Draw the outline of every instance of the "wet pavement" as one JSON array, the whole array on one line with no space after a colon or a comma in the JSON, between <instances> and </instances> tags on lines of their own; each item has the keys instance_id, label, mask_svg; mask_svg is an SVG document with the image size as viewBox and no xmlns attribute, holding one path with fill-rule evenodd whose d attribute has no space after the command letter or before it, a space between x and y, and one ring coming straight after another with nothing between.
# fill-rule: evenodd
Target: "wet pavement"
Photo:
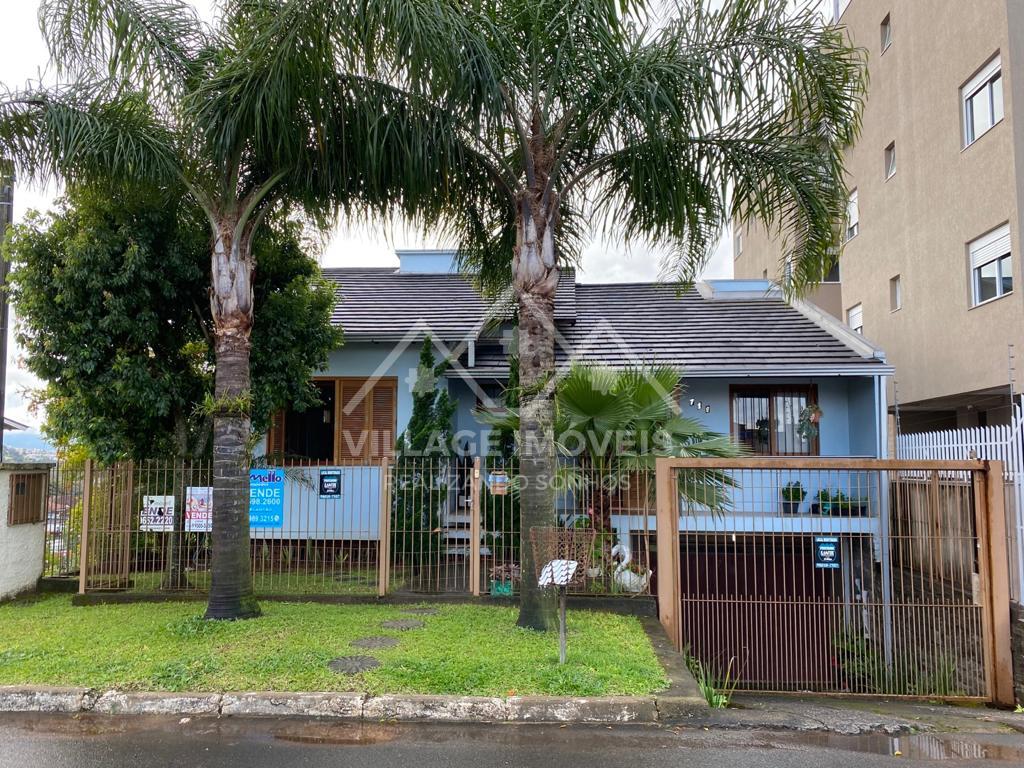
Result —
<instances>
[{"instance_id":1,"label":"wet pavement","mask_svg":"<svg viewBox=\"0 0 1024 768\"><path fill-rule=\"evenodd\" d=\"M6 715L0 715L0 767L5 768L215 768L348 767L486 768L503 765L530 768L566 768L573 765L642 765L646 768L684 768L717 764L738 768L796 768L894 765L941 765L1000 766L1024 764L1024 734L1010 730L971 734L960 732L890 736L885 734L843 735L829 733L730 729L589 726L378 724L282 719L111 717L95 715Z\"/></svg>"}]
</instances>

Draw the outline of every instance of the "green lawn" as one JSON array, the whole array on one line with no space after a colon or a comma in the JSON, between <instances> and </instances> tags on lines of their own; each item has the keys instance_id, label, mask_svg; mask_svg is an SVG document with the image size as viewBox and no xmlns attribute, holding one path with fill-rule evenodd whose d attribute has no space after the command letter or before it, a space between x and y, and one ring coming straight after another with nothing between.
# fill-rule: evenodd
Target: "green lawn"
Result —
<instances>
[{"instance_id":1,"label":"green lawn","mask_svg":"<svg viewBox=\"0 0 1024 768\"><path fill-rule=\"evenodd\" d=\"M583 611L569 612L569 662L562 668L557 663L557 633L538 634L515 627L516 610L502 607L437 604L437 615L417 617L401 614L401 606L358 606L263 602L264 616L257 620L233 623L203 622L201 603L132 604L72 607L68 596L58 595L0 605L0 685L28 684L78 686L131 690L204 691L251 690L396 692L489 695L532 694L587 695L646 694L666 686L665 675L637 618ZM380 668L354 678L334 674L325 666L333 657L370 654L383 662ZM351 640L374 635L391 635L401 640L396 648L368 651L350 647ZM405 632L382 630L381 621L400 618L420 618L426 627Z\"/></svg>"}]
</instances>

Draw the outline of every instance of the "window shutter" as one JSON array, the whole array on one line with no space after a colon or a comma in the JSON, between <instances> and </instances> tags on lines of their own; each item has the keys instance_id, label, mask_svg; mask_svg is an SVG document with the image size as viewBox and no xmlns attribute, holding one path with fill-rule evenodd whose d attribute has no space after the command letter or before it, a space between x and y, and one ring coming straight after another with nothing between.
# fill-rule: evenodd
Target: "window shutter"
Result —
<instances>
[{"instance_id":1,"label":"window shutter","mask_svg":"<svg viewBox=\"0 0 1024 768\"><path fill-rule=\"evenodd\" d=\"M858 190L851 193L848 204L848 227L851 229L859 224L859 207Z\"/></svg>"},{"instance_id":2,"label":"window shutter","mask_svg":"<svg viewBox=\"0 0 1024 768\"><path fill-rule=\"evenodd\" d=\"M284 427L285 415L284 410L279 410L273 414L267 436L267 445L266 452L269 457L283 457L285 452L285 431Z\"/></svg>"},{"instance_id":3,"label":"window shutter","mask_svg":"<svg viewBox=\"0 0 1024 768\"><path fill-rule=\"evenodd\" d=\"M372 395L372 402L370 452L370 458L375 459L392 456L395 439L396 405L396 387L394 381L380 381L375 384Z\"/></svg>"},{"instance_id":4,"label":"window shutter","mask_svg":"<svg viewBox=\"0 0 1024 768\"><path fill-rule=\"evenodd\" d=\"M1010 253L1011 249L1011 237L1009 225L1005 225L971 243L969 247L971 268L974 269Z\"/></svg>"},{"instance_id":5,"label":"window shutter","mask_svg":"<svg viewBox=\"0 0 1024 768\"><path fill-rule=\"evenodd\" d=\"M847 324L851 329L858 330L863 327L863 309L862 304L858 304L849 309L847 313Z\"/></svg>"},{"instance_id":6,"label":"window shutter","mask_svg":"<svg viewBox=\"0 0 1024 768\"><path fill-rule=\"evenodd\" d=\"M367 380L342 380L340 387L340 401L341 405L337 439L339 443L336 452L338 462L364 460L369 452L369 437L367 428L368 404L371 394L361 392Z\"/></svg>"}]
</instances>

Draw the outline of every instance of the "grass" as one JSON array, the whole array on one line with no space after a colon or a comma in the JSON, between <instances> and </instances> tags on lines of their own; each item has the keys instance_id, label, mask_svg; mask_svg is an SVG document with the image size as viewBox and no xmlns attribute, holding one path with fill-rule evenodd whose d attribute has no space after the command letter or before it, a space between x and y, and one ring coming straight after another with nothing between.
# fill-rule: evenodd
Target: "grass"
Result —
<instances>
[{"instance_id":1,"label":"grass","mask_svg":"<svg viewBox=\"0 0 1024 768\"><path fill-rule=\"evenodd\" d=\"M360 569L337 574L327 573L304 573L300 571L269 573L256 572L253 582L256 594L289 596L294 595L375 595L377 591L376 570ZM132 574L132 587L130 591L142 593L158 593L166 575L162 572L137 572ZM187 578L196 591L205 592L210 588L210 571L188 571Z\"/></svg>"},{"instance_id":2,"label":"grass","mask_svg":"<svg viewBox=\"0 0 1024 768\"><path fill-rule=\"evenodd\" d=\"M557 633L536 633L515 627L515 608L438 604L437 615L422 616L425 628L404 632L381 630L380 622L403 617L400 606L349 606L264 602L264 616L254 621L213 623L202 620L202 603L164 603L73 607L68 596L56 595L0 605L0 685L20 684L82 686L128 690L201 691L254 690L293 691L359 690L374 693L406 693L488 695L642 695L664 688L668 681L637 618L592 612L569 613L569 662L558 666ZM332 658L349 655L374 655L382 667L356 677L339 676L326 668ZM372 635L393 635L401 641L394 649L367 651L350 647L351 640Z\"/></svg>"}]
</instances>

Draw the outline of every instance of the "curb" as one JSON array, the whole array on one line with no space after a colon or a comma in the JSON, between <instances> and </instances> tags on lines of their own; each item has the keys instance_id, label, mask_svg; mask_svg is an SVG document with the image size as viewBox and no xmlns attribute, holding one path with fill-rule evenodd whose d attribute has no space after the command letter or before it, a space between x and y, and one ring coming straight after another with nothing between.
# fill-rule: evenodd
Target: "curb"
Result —
<instances>
[{"instance_id":1,"label":"curb","mask_svg":"<svg viewBox=\"0 0 1024 768\"><path fill-rule=\"evenodd\" d=\"M362 721L494 723L507 722L527 723L652 724L674 719L679 709L671 697L613 697L565 698L530 696L502 698L416 695L387 695L373 696L357 693L276 693L262 692L178 693L105 691L81 688L29 687L0 687L0 712L91 713L110 715L154 715L240 717L312 717Z\"/></svg>"}]
</instances>

